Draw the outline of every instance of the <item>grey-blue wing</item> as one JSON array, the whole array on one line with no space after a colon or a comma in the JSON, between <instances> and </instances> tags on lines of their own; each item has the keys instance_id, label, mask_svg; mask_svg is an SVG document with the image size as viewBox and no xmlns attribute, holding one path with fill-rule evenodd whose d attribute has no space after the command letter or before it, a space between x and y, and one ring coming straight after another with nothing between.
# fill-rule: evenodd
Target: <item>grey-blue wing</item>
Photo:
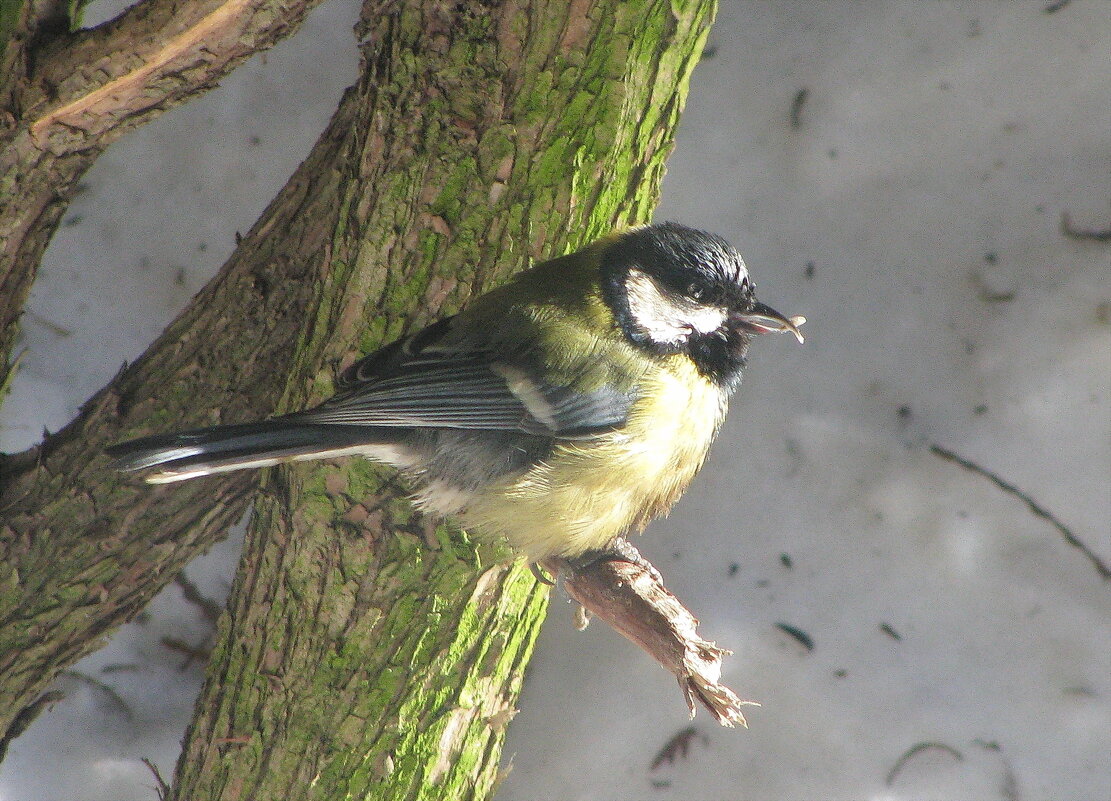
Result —
<instances>
[{"instance_id":1,"label":"grey-blue wing","mask_svg":"<svg viewBox=\"0 0 1111 801\"><path fill-rule=\"evenodd\" d=\"M538 435L560 437L586 437L624 425L634 396L608 386L581 393L572 385L551 384L523 358L508 360L489 351L442 346L438 342L450 319L369 356L349 369L341 380L342 391L318 407L285 418L305 423L399 427L518 431Z\"/></svg>"}]
</instances>

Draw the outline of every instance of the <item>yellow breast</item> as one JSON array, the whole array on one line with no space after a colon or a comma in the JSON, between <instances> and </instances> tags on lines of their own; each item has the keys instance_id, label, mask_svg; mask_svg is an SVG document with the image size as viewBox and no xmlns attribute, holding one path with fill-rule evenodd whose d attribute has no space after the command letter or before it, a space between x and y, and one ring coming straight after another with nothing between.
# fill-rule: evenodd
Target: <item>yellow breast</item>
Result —
<instances>
[{"instance_id":1,"label":"yellow breast","mask_svg":"<svg viewBox=\"0 0 1111 801\"><path fill-rule=\"evenodd\" d=\"M699 374L686 356L672 356L648 379L625 427L596 439L558 443L549 459L475 499L460 516L466 526L479 528L488 535L505 537L514 548L534 562L552 556L572 557L606 546L615 536L639 532L651 519L667 513L701 466L726 411L727 397L719 388Z\"/></svg>"}]
</instances>

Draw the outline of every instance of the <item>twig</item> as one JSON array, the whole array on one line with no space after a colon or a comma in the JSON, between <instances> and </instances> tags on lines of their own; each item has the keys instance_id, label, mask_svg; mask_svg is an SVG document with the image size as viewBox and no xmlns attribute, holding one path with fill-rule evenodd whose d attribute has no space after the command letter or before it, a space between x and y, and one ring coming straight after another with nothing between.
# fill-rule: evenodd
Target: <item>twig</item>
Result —
<instances>
[{"instance_id":1,"label":"twig","mask_svg":"<svg viewBox=\"0 0 1111 801\"><path fill-rule=\"evenodd\" d=\"M681 730L671 737L655 756L650 766L650 770L655 771L665 763L672 764L679 759L686 759L689 755L691 744L697 737L705 743L709 740L705 735L699 736L698 729L692 725Z\"/></svg>"},{"instance_id":2,"label":"twig","mask_svg":"<svg viewBox=\"0 0 1111 801\"><path fill-rule=\"evenodd\" d=\"M698 621L663 584L658 572L631 547L624 543L619 554L607 554L585 566L561 560L549 560L544 567L554 574L559 574L563 587L573 599L644 650L677 678L692 718L695 714L695 702L701 703L722 726L732 727L737 724L748 728L741 707L747 705L760 706L756 702L743 700L719 682L723 657L731 652L701 638L696 631Z\"/></svg>"},{"instance_id":3,"label":"twig","mask_svg":"<svg viewBox=\"0 0 1111 801\"><path fill-rule=\"evenodd\" d=\"M1104 580L1111 578L1111 568L1067 527L1050 512L1035 501L1024 492L992 472L936 444L930 446L931 452L968 470L988 478L1001 489L1023 501L1033 514L1046 520L1059 531L1066 542L1081 551L1091 562Z\"/></svg>"},{"instance_id":4,"label":"twig","mask_svg":"<svg viewBox=\"0 0 1111 801\"><path fill-rule=\"evenodd\" d=\"M181 590L186 601L197 606L206 620L216 624L223 611L223 605L203 595L195 584L182 572L175 577L175 582Z\"/></svg>"},{"instance_id":5,"label":"twig","mask_svg":"<svg viewBox=\"0 0 1111 801\"><path fill-rule=\"evenodd\" d=\"M802 110L808 98L809 90L805 87L798 90L793 99L790 109L789 117L790 127L797 130L801 128L802 122L801 116Z\"/></svg>"},{"instance_id":6,"label":"twig","mask_svg":"<svg viewBox=\"0 0 1111 801\"><path fill-rule=\"evenodd\" d=\"M157 766L148 757L144 757L140 760L149 769L157 783L156 790L158 795L159 801L165 801L169 796L171 788L162 776Z\"/></svg>"},{"instance_id":7,"label":"twig","mask_svg":"<svg viewBox=\"0 0 1111 801\"><path fill-rule=\"evenodd\" d=\"M888 623L882 622L879 627L881 631L896 641L902 641L902 635Z\"/></svg>"},{"instance_id":8,"label":"twig","mask_svg":"<svg viewBox=\"0 0 1111 801\"><path fill-rule=\"evenodd\" d=\"M812 637L805 631L793 625L782 622L777 622L774 626L789 635L797 641L808 651L814 650L814 642Z\"/></svg>"},{"instance_id":9,"label":"twig","mask_svg":"<svg viewBox=\"0 0 1111 801\"><path fill-rule=\"evenodd\" d=\"M1062 212L1060 226L1061 232L1066 236L1073 239L1084 240L1089 240L1101 242L1111 241L1111 227L1102 229L1086 229L1076 227L1072 222L1067 212Z\"/></svg>"},{"instance_id":10,"label":"twig","mask_svg":"<svg viewBox=\"0 0 1111 801\"><path fill-rule=\"evenodd\" d=\"M1050 14L1054 13L1060 10L1070 3L1072 0L1052 0L1043 8L1043 13Z\"/></svg>"},{"instance_id":11,"label":"twig","mask_svg":"<svg viewBox=\"0 0 1111 801\"><path fill-rule=\"evenodd\" d=\"M958 761L963 761L963 755L954 748L946 744L938 742L920 742L911 747L901 755L887 775L885 785L891 787L907 762L916 755L926 750L940 750L951 755Z\"/></svg>"}]
</instances>

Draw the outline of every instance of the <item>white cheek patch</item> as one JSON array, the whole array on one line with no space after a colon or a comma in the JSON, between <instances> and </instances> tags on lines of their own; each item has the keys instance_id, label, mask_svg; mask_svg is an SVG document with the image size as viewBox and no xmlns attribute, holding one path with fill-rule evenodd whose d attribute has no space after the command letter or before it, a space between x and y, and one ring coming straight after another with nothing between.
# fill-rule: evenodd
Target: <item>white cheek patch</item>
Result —
<instances>
[{"instance_id":1,"label":"white cheek patch","mask_svg":"<svg viewBox=\"0 0 1111 801\"><path fill-rule=\"evenodd\" d=\"M630 312L633 322L655 342L663 344L682 344L694 333L708 334L720 328L728 315L725 309L717 306L705 306L662 287L656 280L639 270L631 269L626 280L626 289Z\"/></svg>"}]
</instances>

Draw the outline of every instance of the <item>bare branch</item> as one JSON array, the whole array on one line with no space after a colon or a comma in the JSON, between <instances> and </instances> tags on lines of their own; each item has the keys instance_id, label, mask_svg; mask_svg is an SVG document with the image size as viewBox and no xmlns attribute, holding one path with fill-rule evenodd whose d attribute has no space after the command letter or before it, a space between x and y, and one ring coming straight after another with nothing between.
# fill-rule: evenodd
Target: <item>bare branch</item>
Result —
<instances>
[{"instance_id":1,"label":"bare branch","mask_svg":"<svg viewBox=\"0 0 1111 801\"><path fill-rule=\"evenodd\" d=\"M34 59L41 67L29 76L32 89L23 99L24 107L32 110L26 121L35 144L58 155L95 143L102 146L152 110L164 110L205 88L210 88L244 58L269 47L298 28L308 11L321 0L148 0L132 7L115 19L96 28L53 40Z\"/></svg>"},{"instance_id":2,"label":"bare branch","mask_svg":"<svg viewBox=\"0 0 1111 801\"><path fill-rule=\"evenodd\" d=\"M695 713L695 700L703 705L721 725L731 727L737 724L748 728L741 707L746 705L759 706L757 702L740 699L733 691L720 683L723 656L733 653L699 637L696 630L698 621L664 585L658 572L642 557L634 564L623 554L615 557L604 557L584 566L572 565L564 560L553 560L545 565L552 573L559 573L564 587L573 599L644 650L677 678L692 718Z\"/></svg>"},{"instance_id":3,"label":"bare branch","mask_svg":"<svg viewBox=\"0 0 1111 801\"><path fill-rule=\"evenodd\" d=\"M0 347L0 385L10 379L9 359L18 337L18 321L43 253L83 175L107 144L165 110L210 87L251 54L267 48L295 30L319 0L145 0L102 26L70 35L67 25L47 24L30 13L22 15L0 50ZM52 15L55 6L42 2L33 10Z\"/></svg>"}]
</instances>

